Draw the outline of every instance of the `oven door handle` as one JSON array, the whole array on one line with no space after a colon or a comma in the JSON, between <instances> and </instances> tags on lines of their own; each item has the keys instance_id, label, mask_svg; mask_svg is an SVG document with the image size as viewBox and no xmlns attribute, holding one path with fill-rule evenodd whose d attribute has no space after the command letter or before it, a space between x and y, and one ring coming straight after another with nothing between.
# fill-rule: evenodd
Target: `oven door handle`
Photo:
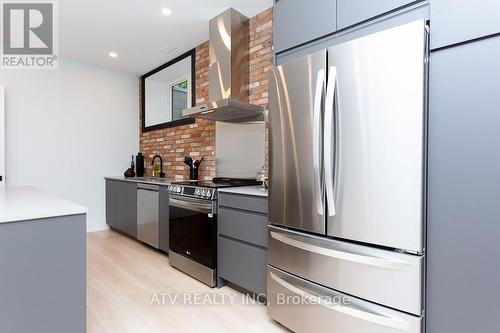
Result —
<instances>
[{"instance_id":1,"label":"oven door handle","mask_svg":"<svg viewBox=\"0 0 500 333\"><path fill-rule=\"evenodd\" d=\"M186 209L208 214L214 214L212 204L213 203L209 201L208 203L183 199L181 200L170 196L169 199L169 205L175 207Z\"/></svg>"}]
</instances>

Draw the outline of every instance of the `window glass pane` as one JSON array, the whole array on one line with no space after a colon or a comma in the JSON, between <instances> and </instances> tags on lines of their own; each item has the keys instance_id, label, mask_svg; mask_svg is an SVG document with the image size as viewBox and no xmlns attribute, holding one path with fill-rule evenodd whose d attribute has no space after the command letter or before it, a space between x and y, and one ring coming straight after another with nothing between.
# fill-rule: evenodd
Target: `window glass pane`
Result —
<instances>
[{"instance_id":1,"label":"window glass pane","mask_svg":"<svg viewBox=\"0 0 500 333\"><path fill-rule=\"evenodd\" d=\"M172 86L171 97L172 95L172 120L182 119L182 111L188 107L188 81L184 80Z\"/></svg>"}]
</instances>

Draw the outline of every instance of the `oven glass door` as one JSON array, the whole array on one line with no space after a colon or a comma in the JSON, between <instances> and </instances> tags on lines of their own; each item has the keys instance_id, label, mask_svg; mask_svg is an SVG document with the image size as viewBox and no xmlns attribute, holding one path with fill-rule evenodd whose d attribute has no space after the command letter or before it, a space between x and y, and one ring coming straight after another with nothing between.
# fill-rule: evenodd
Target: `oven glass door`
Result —
<instances>
[{"instance_id":1,"label":"oven glass door","mask_svg":"<svg viewBox=\"0 0 500 333\"><path fill-rule=\"evenodd\" d=\"M216 268L216 251L217 245L216 241L217 233L217 225L216 214L213 214L211 201L190 199L171 195L169 201L169 244L170 250L189 258L201 264L211 268Z\"/></svg>"}]
</instances>

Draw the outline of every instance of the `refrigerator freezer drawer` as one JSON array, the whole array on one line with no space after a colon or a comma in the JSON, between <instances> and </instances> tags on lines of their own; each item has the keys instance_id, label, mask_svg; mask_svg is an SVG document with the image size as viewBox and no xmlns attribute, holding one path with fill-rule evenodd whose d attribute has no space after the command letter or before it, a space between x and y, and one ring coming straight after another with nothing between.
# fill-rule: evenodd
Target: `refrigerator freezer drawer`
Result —
<instances>
[{"instance_id":1,"label":"refrigerator freezer drawer","mask_svg":"<svg viewBox=\"0 0 500 333\"><path fill-rule=\"evenodd\" d=\"M268 264L306 279L317 283L361 298L416 315L423 314L424 262L424 256L411 255L314 236L270 226L268 236Z\"/></svg>"},{"instance_id":2,"label":"refrigerator freezer drawer","mask_svg":"<svg viewBox=\"0 0 500 333\"><path fill-rule=\"evenodd\" d=\"M275 320L297 333L331 333L338 332L361 333L423 333L423 317L410 315L378 305L320 286L268 266L268 288L267 292L268 308L268 314Z\"/></svg>"}]
</instances>

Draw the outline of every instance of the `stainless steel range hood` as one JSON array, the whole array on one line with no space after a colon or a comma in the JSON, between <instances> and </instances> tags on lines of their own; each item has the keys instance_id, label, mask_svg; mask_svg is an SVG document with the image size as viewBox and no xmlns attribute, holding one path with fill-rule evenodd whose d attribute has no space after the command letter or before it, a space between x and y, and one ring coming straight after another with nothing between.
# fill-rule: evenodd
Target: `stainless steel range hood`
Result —
<instances>
[{"instance_id":1,"label":"stainless steel range hood","mask_svg":"<svg viewBox=\"0 0 500 333\"><path fill-rule=\"evenodd\" d=\"M211 119L217 121L234 122L239 122L263 120L263 111L260 106L249 103L249 18L231 8L209 21L209 101L183 111L183 117Z\"/></svg>"}]
</instances>

